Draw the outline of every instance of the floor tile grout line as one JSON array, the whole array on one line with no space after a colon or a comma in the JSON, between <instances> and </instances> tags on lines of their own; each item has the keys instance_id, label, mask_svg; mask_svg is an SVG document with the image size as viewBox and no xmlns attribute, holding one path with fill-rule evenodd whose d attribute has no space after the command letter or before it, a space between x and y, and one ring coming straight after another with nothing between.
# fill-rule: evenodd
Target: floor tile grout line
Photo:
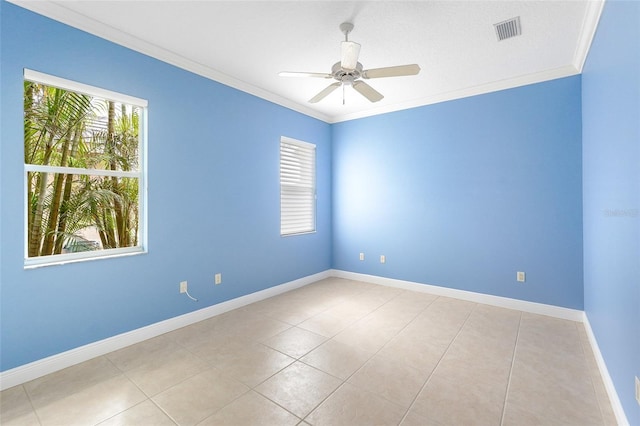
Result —
<instances>
[{"instance_id":1,"label":"floor tile grout line","mask_svg":"<svg viewBox=\"0 0 640 426\"><path fill-rule=\"evenodd\" d=\"M275 350L279 350L277 349L272 347L267 344L266 341L267 341L295 328L295 329L313 334L326 340L330 338L319 334L315 332L297 326L293 326L274 335L266 338L264 339L257 340L257 342L261 343ZM278 351L281 352L283 351Z\"/></svg>"},{"instance_id":2,"label":"floor tile grout line","mask_svg":"<svg viewBox=\"0 0 640 426\"><path fill-rule=\"evenodd\" d=\"M313 347L313 348L306 352L302 355L298 357L293 356L282 351L276 348L274 348L264 343L261 342L257 342L281 354L289 357L294 359L295 361L293 362L302 362L304 363L301 359L320 347L321 346L330 340L332 339L330 338L326 338L326 340L325 340L318 345ZM316 368L317 370L317 367L313 367Z\"/></svg>"},{"instance_id":3,"label":"floor tile grout line","mask_svg":"<svg viewBox=\"0 0 640 426\"><path fill-rule=\"evenodd\" d=\"M197 425L208 418L214 415L231 404L245 395L253 391L253 389L237 379L233 378L235 381L244 385L248 388L247 390L220 407L197 421L196 421L195 425ZM156 404L160 408L176 425L180 426L180 423L176 420L166 411ZM224 376L230 379L230 376Z\"/></svg>"},{"instance_id":4,"label":"floor tile grout line","mask_svg":"<svg viewBox=\"0 0 640 426\"><path fill-rule=\"evenodd\" d=\"M602 425L605 425L605 418L601 400L598 396L599 393L597 392L596 385L592 371L589 365L589 359L594 357L590 347L586 347L583 339L580 332L579 327L584 327L583 323L576 322L575 326L585 362L589 373L589 380L597 403Z\"/></svg>"},{"instance_id":5,"label":"floor tile grout line","mask_svg":"<svg viewBox=\"0 0 640 426\"><path fill-rule=\"evenodd\" d=\"M302 419L303 421L318 408L335 393L346 384L357 387L359 387L347 381L359 371L374 357L385 347L386 347L393 338L392 338L369 357L367 359L363 364L352 373L344 379L337 378L343 382L318 404ZM438 296L432 300L421 310L417 313L411 321L410 321L396 333L395 337L420 315L420 314L428 309L440 296ZM303 363L333 377L336 377L313 366L305 363L299 359L298 361ZM383 397L372 393L373 394L393 404L398 405L398 404ZM330 340L332 340L335 336L328 339L323 344ZM338 343L342 343L337 341L336 341Z\"/></svg>"},{"instance_id":6,"label":"floor tile grout line","mask_svg":"<svg viewBox=\"0 0 640 426\"><path fill-rule=\"evenodd\" d=\"M448 344L441 355L437 360L431 372L424 382L401 418L400 422L406 421L407 417L415 407L420 395L424 393L426 388L441 367L442 369L447 356L452 353L454 343L462 341L461 334L473 323L472 318L475 313L480 312L479 307L484 305L476 303L469 312L452 339ZM412 324L416 324L416 320L436 301L446 297L437 295L434 299L430 300L428 304L421 309L407 322L393 333L391 337L383 342L382 346L375 350L371 355L366 357L364 363L352 373L344 379L337 377L340 382L335 389L334 389L312 409L297 423L301 423L330 398L340 389L343 389L352 377L364 368L364 366L377 356L404 330ZM240 395L213 412L205 416L201 421L223 409L248 393L253 391L290 413L297 419L302 418L287 409L256 390L265 381L289 367L296 362L300 362L326 374L335 377L315 366L304 363L301 359L328 341L334 339L340 332L330 337L322 336L327 338L321 344L313 348L300 357L291 356L267 345L261 341L252 333L250 337L246 341L266 347L294 359L291 363L281 369L273 374L268 378L254 386L247 386L248 389ZM515 337L515 342L512 353L511 365L507 382L500 424L504 424L508 407L509 396L515 389L513 386L518 384L517 373L515 376L516 380L514 383L514 368L518 354L522 357L522 343L526 336L526 332L527 328L522 325L528 322L523 320L526 314L519 310L518 330ZM587 391L591 390L596 400L602 423L605 421L604 412L606 400L602 398L598 397L597 378L588 367L591 360L588 356L589 348L588 341L583 339L576 321L574 326L570 328L578 335L579 346L575 344L577 353L581 353L582 357L585 362L590 385L586 387ZM156 407L174 423L178 424L171 416L158 405L154 399L140 388L129 376L130 371L125 371L116 365L117 358L113 360L109 357L109 353L96 358L104 357L108 362L104 366L110 365L114 367L113 376L108 377L101 381L114 379L118 377L124 377L147 398L118 413L112 415L108 418L102 420L97 424L101 424L149 400ZM176 347L171 350L178 351L182 348L201 362L203 370L182 379L177 383L172 385L168 389L181 383L197 375L209 370L218 371L236 382L244 384L245 383L227 374L221 370L214 364L195 354L192 350L198 347L191 345L192 349L177 341L171 338L171 342L175 343ZM194 341L191 337L197 338L200 333L206 334L205 340L214 340L219 339L217 335L208 336L210 330L216 329L215 323L211 322L211 327L195 328L193 335L185 333L183 341L188 343ZM349 325L350 326L355 324L387 306L410 291L400 291L380 305ZM49 419L40 420L40 416L36 410L31 396L26 387L22 383L22 391L26 394L32 411L36 416L37 422L42 425ZM270 318L290 326L286 329L290 330L294 327L316 334L314 331L304 329L296 324L290 324L277 318L272 318L261 313L258 318ZM382 287L377 285L363 290L358 293L360 295L367 293L377 293L376 287ZM319 292L317 293L312 292L308 295L311 297L315 295L322 296L322 301L330 300L324 297L324 293ZM332 307L329 307L307 318L310 319L328 311ZM369 392L369 393L392 403L392 401L375 392ZM66 397L73 395L82 390L77 390L66 395ZM236 339L235 335L229 335L229 339ZM287 330L284 330L270 337L271 338ZM300 303L307 303L304 299L300 299ZM346 301L330 306L338 306ZM165 391L156 392L155 396ZM268 334L269 327L265 328ZM184 327L186 328L192 326L193 324ZM330 291L334 291L334 289L326 289ZM239 339L243 336L237 336ZM379 293L376 297L380 297ZM371 300L375 300L374 296Z\"/></svg>"},{"instance_id":7,"label":"floor tile grout line","mask_svg":"<svg viewBox=\"0 0 640 426\"><path fill-rule=\"evenodd\" d=\"M402 327L391 339L378 349L370 356L366 360L363 364L346 378L344 379L335 376L327 372L323 371L323 372L339 379L339 380L343 380L343 383L347 383L349 379L359 371L391 341L423 312L436 300L441 296L438 296L427 304L424 308L415 315L414 318ZM329 341L334 339L340 332L326 340L315 348L308 352L304 355L297 359L297 361L301 362L311 367L318 369L312 365L308 364L301 360L306 355ZM396 296L385 303L354 322L344 329L352 326L365 318L390 301L406 291L400 291ZM334 340L337 343L344 343ZM350 345L346 344L344 345L348 346Z\"/></svg>"},{"instance_id":8,"label":"floor tile grout line","mask_svg":"<svg viewBox=\"0 0 640 426\"><path fill-rule=\"evenodd\" d=\"M413 319L406 324L390 339L381 347L377 350L357 369L346 378L342 383L349 383L350 385L358 387L358 386L353 384L348 381L352 377L365 367L365 365L373 359L377 355L398 335L414 321L417 317L428 309L435 302L443 296L437 296L432 300L419 312L415 315ZM476 304L463 323L460 329L450 344L451 345L456 338L462 328L471 314L476 308L479 304ZM396 402L388 399L381 395L373 394L393 404L400 406L401 405ZM419 394L422 389L422 386L420 390L416 395L412 401L411 406ZM407 416L408 410L402 418L400 422ZM447 351L441 356L444 357ZM437 368L438 363L432 372ZM365 388L364 392L365 391L369 392ZM426 380L428 381L430 375Z\"/></svg>"},{"instance_id":9,"label":"floor tile grout line","mask_svg":"<svg viewBox=\"0 0 640 426\"><path fill-rule=\"evenodd\" d=\"M412 322L423 312L429 308L434 302L436 300L440 298L440 295L433 300L410 321L404 326L391 338L371 355L364 363L344 380L345 384L352 377L356 374L372 359L379 353ZM343 342L335 341L338 343L342 343Z\"/></svg>"},{"instance_id":10,"label":"floor tile grout line","mask_svg":"<svg viewBox=\"0 0 640 426\"><path fill-rule=\"evenodd\" d=\"M96 426L97 426L114 417L123 413L132 408L145 402L145 401L149 401L153 404L165 414L176 426L180 424L167 412L155 402L152 398L152 396L147 394L144 390L139 387L137 383L130 378L127 374L127 371L125 371L120 368L105 354L104 357L117 369L121 372L122 376L126 377L128 381L136 387L146 398L146 399L124 410L117 413L110 417L99 422ZM182 380L170 387L175 386L183 382L189 378ZM164 391L158 392L158 394L165 392ZM194 375L189 377L190 378L196 375ZM129 371L136 370L133 369Z\"/></svg>"},{"instance_id":11,"label":"floor tile grout line","mask_svg":"<svg viewBox=\"0 0 640 426\"><path fill-rule=\"evenodd\" d=\"M338 386L331 392L309 411L306 415L301 418L297 415L281 405L275 401L274 401L267 396L258 391L256 388L285 369L291 366L293 363L287 366L275 373L271 376L252 388L253 391L268 399L270 401L274 403L293 415L298 418L301 419L299 423L306 421L307 418L329 398L348 383L348 379L354 375L358 371L374 356L382 349L382 347L368 358L367 359L360 368L359 368L346 378L344 379L337 377L314 366L306 363L302 359L304 356L326 343L330 340L333 340L335 336L340 333L328 338L323 342L300 357L295 359L294 363L299 362L318 371L328 375L337 379L341 381L340 385ZM380 307L378 307L361 318L357 320L350 324L351 326L377 310ZM285 355L290 356L290 355L284 353L274 348L271 348ZM325 310L309 318L319 315L327 310ZM361 294L368 290L363 290L362 292L358 293L359 296ZM429 303L425 309L430 305ZM264 345L268 347L267 345L262 343ZM339 344L340 342L335 341ZM341 303L346 303L345 301ZM337 304L333 306L340 305Z\"/></svg>"},{"instance_id":12,"label":"floor tile grout line","mask_svg":"<svg viewBox=\"0 0 640 426\"><path fill-rule=\"evenodd\" d=\"M159 405L156 402L153 398L149 397L148 400L173 422L176 426L179 426L179 423L167 412Z\"/></svg>"},{"instance_id":13,"label":"floor tile grout line","mask_svg":"<svg viewBox=\"0 0 640 426\"><path fill-rule=\"evenodd\" d=\"M255 387L250 389L237 398L236 398L231 402L222 407L214 413L207 417L207 418L211 416L220 411L238 399L247 394L251 392L254 392L260 396L266 399L270 402L276 405L289 413L295 417L299 420L298 425L305 417L301 417L282 405L276 401L265 395L256 389L258 385ZM265 382L260 382L263 383Z\"/></svg>"},{"instance_id":14,"label":"floor tile grout line","mask_svg":"<svg viewBox=\"0 0 640 426\"><path fill-rule=\"evenodd\" d=\"M518 331L516 337L512 354L511 367L510 365L509 375L507 383L501 416L500 422L500 426L504 426L504 420L507 408L507 406L513 373L513 368L515 364L518 345L520 334L522 319L522 312L519 313L518 327Z\"/></svg>"},{"instance_id":15,"label":"floor tile grout line","mask_svg":"<svg viewBox=\"0 0 640 426\"><path fill-rule=\"evenodd\" d=\"M218 412L249 392L254 390L255 387L250 386L238 379L226 373L218 368L212 363L194 353L187 347L179 343L174 340L174 342L191 354L203 363L207 367L202 371L200 371L175 383L170 387L152 396L146 394L142 389L138 388L151 401L178 426L179 424L169 413L156 403L156 401L152 398L190 379L207 371L213 370L217 371L225 377L243 385L247 387L247 391L241 394L199 421L200 422ZM255 386L259 385L292 364L292 362L275 373ZM256 340L249 339L247 342L255 343L266 347L270 349L275 350ZM295 360L296 359L286 354L282 354L291 358ZM137 386L127 375L127 378ZM122 375L126 375L125 371Z\"/></svg>"},{"instance_id":16,"label":"floor tile grout line","mask_svg":"<svg viewBox=\"0 0 640 426\"><path fill-rule=\"evenodd\" d=\"M458 337L474 311L478 308L479 304L478 303L474 303L473 309L470 310L465 319L458 330L456 334L447 347L436 364L431 372L421 387L412 400L409 406L406 410L404 414L399 423L400 424L404 421L411 410L415 404L416 401L420 395L424 390L443 360ZM439 298L443 296L439 296Z\"/></svg>"},{"instance_id":17,"label":"floor tile grout line","mask_svg":"<svg viewBox=\"0 0 640 426\"><path fill-rule=\"evenodd\" d=\"M22 384L18 386L20 386L27 397L28 400L32 410L34 414L35 414L39 424L42 425L42 420L41 420L37 410L36 409L31 396L26 387L24 384Z\"/></svg>"},{"instance_id":18,"label":"floor tile grout line","mask_svg":"<svg viewBox=\"0 0 640 426\"><path fill-rule=\"evenodd\" d=\"M254 342L289 357L293 359L294 361L274 373L264 380L252 387L249 387L249 390L236 398L209 416L213 415L246 394L252 391L263 397L286 411L295 417L300 420L298 424L304 421L304 419L318 407L338 389L344 385L344 381L325 398L316 405L304 416L302 418L285 407L276 401L273 400L256 389L258 387L296 362L299 362L305 365L339 380L341 379L319 369L311 365L305 363L300 359L331 339L308 330L301 328L296 325L292 325L291 327L269 338L274 337L282 333L295 327L327 339L319 345L313 348L300 357L294 357L268 345L261 341L255 340ZM282 320L270 317L264 314L259 314L265 317L275 319L282 322ZM319 315L323 311L315 315Z\"/></svg>"},{"instance_id":19,"label":"floor tile grout line","mask_svg":"<svg viewBox=\"0 0 640 426\"><path fill-rule=\"evenodd\" d=\"M118 377L123 377L126 379L146 396L146 395L136 384L132 382L130 378L107 357L108 353L107 354L99 355L84 362L87 362L101 358L105 360L109 364L118 372L118 374L106 377L98 382L89 384L81 387L70 393L65 395L56 401L59 401L87 390L106 381L112 380ZM27 382L20 385L28 398L30 405L40 425L44 424L42 423L41 416L36 408L31 395L26 386ZM73 369L77 365L73 365L49 374L53 375L69 369ZM41 379L42 377L33 380L31 382ZM126 410L126 409L115 414L116 415ZM108 420L104 419L101 422Z\"/></svg>"},{"instance_id":20,"label":"floor tile grout line","mask_svg":"<svg viewBox=\"0 0 640 426\"><path fill-rule=\"evenodd\" d=\"M293 326L296 326L301 323L305 321L321 314L333 308L343 304L348 303L346 301L342 301L331 305L325 309L296 324L292 324L277 318L271 316L266 314L261 314L268 318L275 319L284 322ZM353 295L353 297L359 296L368 291L371 291L371 289L362 289ZM289 293L287 292L277 295L273 296L269 299L278 297L284 294ZM297 289L293 290L290 291L299 290ZM254 303L260 303L261 301ZM250 306L249 304L244 306ZM384 287L383 285L379 287ZM263 300L268 300L267 298ZM354 323L358 321L357 319ZM243 307L238 309L245 308Z\"/></svg>"},{"instance_id":21,"label":"floor tile grout line","mask_svg":"<svg viewBox=\"0 0 640 426\"><path fill-rule=\"evenodd\" d=\"M149 397L120 412L116 413L109 417L98 422L93 426L99 426L112 419L124 413L129 410L134 408L146 402L149 402L155 405L159 409L176 425L179 425L173 418L160 407Z\"/></svg>"},{"instance_id":22,"label":"floor tile grout line","mask_svg":"<svg viewBox=\"0 0 640 426\"><path fill-rule=\"evenodd\" d=\"M126 373L136 370L135 368L128 371L125 371L120 368L107 356L108 354L103 355L114 367L120 371L122 376L123 376L143 394L148 399L146 400L151 400L152 396L148 394ZM129 407L129 408L122 411L111 416L114 417L133 407ZM109 419L105 419L100 422L101 423ZM183 380L176 384L176 385L183 382ZM192 375L188 378L193 377ZM139 402L141 403L145 401ZM135 406L140 404L136 404Z\"/></svg>"}]
</instances>

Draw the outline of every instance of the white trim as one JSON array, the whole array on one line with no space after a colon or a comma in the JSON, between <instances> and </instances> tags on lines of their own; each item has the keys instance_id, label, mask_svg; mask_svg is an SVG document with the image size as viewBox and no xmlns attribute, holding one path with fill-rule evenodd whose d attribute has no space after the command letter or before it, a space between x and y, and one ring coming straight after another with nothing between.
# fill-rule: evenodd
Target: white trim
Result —
<instances>
[{"instance_id":1,"label":"white trim","mask_svg":"<svg viewBox=\"0 0 640 426\"><path fill-rule=\"evenodd\" d=\"M592 349L613 410L618 424L622 426L629 426L628 421L614 385L609 373L586 314L584 311L520 300L472 292L425 284L339 270L331 270L331 276L335 277L368 282L381 285L460 299L489 305L559 318L583 323Z\"/></svg>"},{"instance_id":2,"label":"white trim","mask_svg":"<svg viewBox=\"0 0 640 426\"><path fill-rule=\"evenodd\" d=\"M280 236L285 237L316 232L317 201L316 186L316 164L317 150L315 144L302 141L281 135L279 147L280 204Z\"/></svg>"},{"instance_id":3,"label":"white trim","mask_svg":"<svg viewBox=\"0 0 640 426\"><path fill-rule=\"evenodd\" d=\"M139 245L138 246L109 249L105 249L97 251L90 251L43 256L39 256L30 258L25 256L24 261L24 270L36 269L41 267L58 266L74 263L131 256L145 254L149 251L144 247ZM100 253L99 257L94 253Z\"/></svg>"},{"instance_id":4,"label":"white trim","mask_svg":"<svg viewBox=\"0 0 640 426\"><path fill-rule=\"evenodd\" d=\"M58 354L23 365L0 373L0 390L4 390L82 362L183 327L249 304L254 303L309 284L330 277L330 271L329 270L298 279L195 311L162 321Z\"/></svg>"},{"instance_id":5,"label":"white trim","mask_svg":"<svg viewBox=\"0 0 640 426\"><path fill-rule=\"evenodd\" d=\"M585 311L583 318L583 321L587 336L593 352L601 376L617 421L618 425L623 426L627 426L630 424L628 421L620 400L612 380L592 329L586 313Z\"/></svg>"},{"instance_id":6,"label":"white trim","mask_svg":"<svg viewBox=\"0 0 640 426\"><path fill-rule=\"evenodd\" d=\"M386 286L450 297L473 302L510 309L554 317L578 322L582 322L584 317L584 312L579 310L509 298L432 285L357 273L339 270L332 270L331 276L353 280L363 281Z\"/></svg>"},{"instance_id":7,"label":"white trim","mask_svg":"<svg viewBox=\"0 0 640 426\"><path fill-rule=\"evenodd\" d=\"M331 117L308 106L302 105L258 87L237 79L205 65L191 60L173 52L140 39L132 35L78 13L65 7L63 3L55 3L51 1L8 0L9 2L38 14L68 25L164 62L231 87L277 104L325 122L330 122Z\"/></svg>"},{"instance_id":8,"label":"white trim","mask_svg":"<svg viewBox=\"0 0 640 426\"><path fill-rule=\"evenodd\" d=\"M75 262L147 253L147 232L148 228L147 217L147 169L147 126L148 104L147 100L112 91L24 68L23 73L24 80L40 83L45 85L133 106L140 109L140 118L138 140L139 146L138 151L139 169L134 171L113 170L30 164L24 164L23 188L24 202L24 269L29 269ZM28 201L28 172L35 172L95 176L120 177L138 179L138 203L139 225L138 234L139 244L135 246L82 252L29 257Z\"/></svg>"},{"instance_id":9,"label":"white trim","mask_svg":"<svg viewBox=\"0 0 640 426\"><path fill-rule=\"evenodd\" d=\"M580 72L572 65L559 68L512 78L469 87L462 89L438 94L431 96L410 101L373 108L363 111L337 116L328 123L336 123L388 113L397 111L429 105L500 91L576 75Z\"/></svg>"},{"instance_id":10,"label":"white trim","mask_svg":"<svg viewBox=\"0 0 640 426\"><path fill-rule=\"evenodd\" d=\"M316 144L300 140L285 136L281 136L280 141L282 143L297 145L309 150L315 150L316 148Z\"/></svg>"},{"instance_id":11,"label":"white trim","mask_svg":"<svg viewBox=\"0 0 640 426\"><path fill-rule=\"evenodd\" d=\"M590 48L596 33L597 28L602 12L604 8L605 0L592 0L587 3L584 21L583 24L574 56L573 62L576 69L581 73L582 73Z\"/></svg>"},{"instance_id":12,"label":"white trim","mask_svg":"<svg viewBox=\"0 0 640 426\"><path fill-rule=\"evenodd\" d=\"M38 172L62 174L85 175L96 176L119 177L135 178L140 179L142 175L142 171L125 171L119 170L97 169L78 168L59 166L49 166L33 164L25 164L25 171L30 172Z\"/></svg>"},{"instance_id":13,"label":"white trim","mask_svg":"<svg viewBox=\"0 0 640 426\"><path fill-rule=\"evenodd\" d=\"M110 26L87 17L67 8L61 3L44 1L6 0L11 3L123 46L188 71L298 112L331 124L448 101L542 82L575 75L581 73L581 68L571 65L471 87L405 102L369 109L365 111L349 114L328 115L306 105L295 102L230 76L212 68L188 59L175 53L154 45ZM595 13L600 0L595 0L596 5L589 3L578 50L574 56L574 64L578 65L586 55L595 31L599 14Z\"/></svg>"},{"instance_id":14,"label":"white trim","mask_svg":"<svg viewBox=\"0 0 640 426\"><path fill-rule=\"evenodd\" d=\"M5 371L0 373L0 390L4 390L68 367L128 346L212 317L304 286L329 277L334 277L369 282L376 284L456 298L495 306L583 322L618 423L624 426L629 425L586 315L583 311L483 294L418 283L339 270L327 270L321 272L185 314L83 346Z\"/></svg>"},{"instance_id":15,"label":"white trim","mask_svg":"<svg viewBox=\"0 0 640 426\"><path fill-rule=\"evenodd\" d=\"M143 99L90 85L85 84L36 71L24 68L24 79L30 81L67 90L81 93L108 100L132 105L144 108L148 107L148 101Z\"/></svg>"}]
</instances>

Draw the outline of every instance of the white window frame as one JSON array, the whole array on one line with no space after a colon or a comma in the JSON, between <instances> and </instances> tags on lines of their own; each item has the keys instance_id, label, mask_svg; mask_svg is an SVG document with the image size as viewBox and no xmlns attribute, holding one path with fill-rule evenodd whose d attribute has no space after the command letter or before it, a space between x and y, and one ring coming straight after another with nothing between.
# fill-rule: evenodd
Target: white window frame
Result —
<instances>
[{"instance_id":1,"label":"white window frame","mask_svg":"<svg viewBox=\"0 0 640 426\"><path fill-rule=\"evenodd\" d=\"M139 124L138 171L125 171L92 169L24 164L23 187L24 205L24 268L29 269L44 266L130 255L143 253L147 253L147 128L148 102L143 99L46 74L24 68L24 80L75 92L116 102L135 106L140 108ZM66 174L137 178L139 187L138 194L138 207L139 217L137 246L70 253L33 257L28 257L28 221L29 201L27 197L28 172L62 173Z\"/></svg>"},{"instance_id":2,"label":"white window frame","mask_svg":"<svg viewBox=\"0 0 640 426\"><path fill-rule=\"evenodd\" d=\"M282 136L280 142L280 236L288 236L312 233L316 232L316 145L314 144ZM287 150L293 148L297 149L300 155L291 155Z\"/></svg>"}]
</instances>

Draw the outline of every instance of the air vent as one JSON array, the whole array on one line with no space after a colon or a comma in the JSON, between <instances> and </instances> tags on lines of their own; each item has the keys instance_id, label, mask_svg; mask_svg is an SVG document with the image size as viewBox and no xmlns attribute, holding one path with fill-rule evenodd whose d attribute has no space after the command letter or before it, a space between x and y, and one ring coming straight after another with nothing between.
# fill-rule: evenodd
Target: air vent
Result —
<instances>
[{"instance_id":1,"label":"air vent","mask_svg":"<svg viewBox=\"0 0 640 426\"><path fill-rule=\"evenodd\" d=\"M521 31L520 16L495 24L494 25L497 35L498 41L500 41L513 37L521 35Z\"/></svg>"}]
</instances>

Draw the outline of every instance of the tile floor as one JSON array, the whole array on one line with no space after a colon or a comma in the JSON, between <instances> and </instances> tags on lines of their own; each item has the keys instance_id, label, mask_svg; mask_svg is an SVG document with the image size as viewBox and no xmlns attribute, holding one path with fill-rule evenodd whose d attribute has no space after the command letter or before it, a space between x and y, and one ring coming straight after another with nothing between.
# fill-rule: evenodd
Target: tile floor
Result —
<instances>
[{"instance_id":1,"label":"tile floor","mask_svg":"<svg viewBox=\"0 0 640 426\"><path fill-rule=\"evenodd\" d=\"M0 422L5 426L16 425L264 425L614 425L615 420L582 324L459 300L347 280L332 278L238 309L3 391Z\"/></svg>"}]
</instances>

